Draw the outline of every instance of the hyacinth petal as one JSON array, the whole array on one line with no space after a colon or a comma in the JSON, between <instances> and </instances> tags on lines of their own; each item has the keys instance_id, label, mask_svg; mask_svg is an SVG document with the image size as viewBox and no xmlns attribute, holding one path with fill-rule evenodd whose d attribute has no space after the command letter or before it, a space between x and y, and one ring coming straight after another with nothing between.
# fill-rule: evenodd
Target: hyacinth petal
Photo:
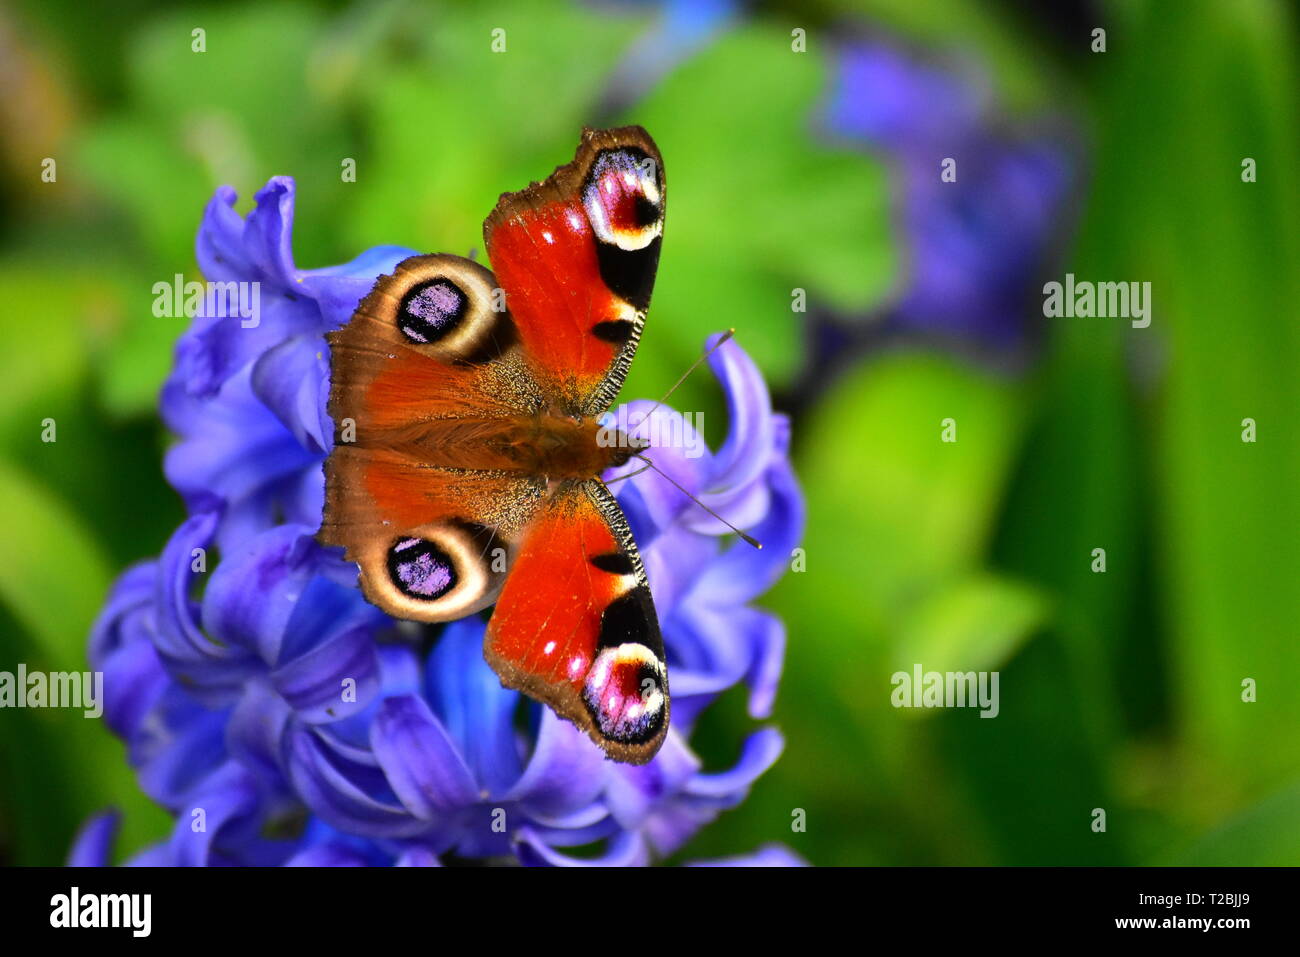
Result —
<instances>
[{"instance_id":1,"label":"hyacinth petal","mask_svg":"<svg viewBox=\"0 0 1300 957\"><path fill-rule=\"evenodd\" d=\"M626 481L629 485L634 483L641 500L639 506L655 529L668 528L686 509L696 509L689 496L701 494L708 475L707 465L710 460L705 455L695 459L687 456L685 445L658 446L652 457L655 468ZM653 436L680 435L695 436L694 428L684 422L680 413L662 406L656 409L653 402L639 400L627 404L618 411L617 420L629 422L631 436L646 439ZM612 474L631 471L627 465Z\"/></svg>"},{"instance_id":2,"label":"hyacinth petal","mask_svg":"<svg viewBox=\"0 0 1300 957\"><path fill-rule=\"evenodd\" d=\"M138 766L138 778L142 790L164 807L175 810L195 787L225 760L225 734L229 711L206 710L191 703L189 716L161 732L159 739L147 742L146 755Z\"/></svg>"},{"instance_id":3,"label":"hyacinth petal","mask_svg":"<svg viewBox=\"0 0 1300 957\"><path fill-rule=\"evenodd\" d=\"M676 607L684 595L693 589L696 578L705 571L717 553L717 539L693 533L679 524L675 524L665 529L662 534L639 549L656 608L665 610L661 615Z\"/></svg>"},{"instance_id":4,"label":"hyacinth petal","mask_svg":"<svg viewBox=\"0 0 1300 957\"><path fill-rule=\"evenodd\" d=\"M750 735L746 740L740 757L735 766L722 772L695 774L686 785L685 791L693 796L715 799L733 803L741 799L755 780L770 768L780 755L784 747L784 738L776 728L763 728Z\"/></svg>"},{"instance_id":5,"label":"hyacinth petal","mask_svg":"<svg viewBox=\"0 0 1300 957\"><path fill-rule=\"evenodd\" d=\"M232 281L250 277L252 266L243 249L244 220L233 208L238 195L232 186L224 185L217 189L205 208L197 235L195 249L197 263L203 275L210 281Z\"/></svg>"},{"instance_id":6,"label":"hyacinth petal","mask_svg":"<svg viewBox=\"0 0 1300 957\"><path fill-rule=\"evenodd\" d=\"M619 825L602 806L591 806L592 817L599 814L592 823L552 827L550 822L540 818L530 821L528 827L536 840L552 848L585 847L612 838L621 832Z\"/></svg>"},{"instance_id":7,"label":"hyacinth petal","mask_svg":"<svg viewBox=\"0 0 1300 957\"><path fill-rule=\"evenodd\" d=\"M206 285L190 326L176 344L176 369L167 382L180 394L196 399L210 399L218 393L224 384L271 346L295 335L319 333L321 325L319 312L310 301L291 299L246 276L237 286L219 286L210 282ZM192 306L188 292L182 305L186 310ZM169 397L176 393L166 393L164 399L164 413Z\"/></svg>"},{"instance_id":8,"label":"hyacinth petal","mask_svg":"<svg viewBox=\"0 0 1300 957\"><path fill-rule=\"evenodd\" d=\"M148 640L140 640L118 647L95 663L95 668L103 673L103 715L105 722L113 732L126 740L132 740L171 683L171 679L163 666L153 645Z\"/></svg>"},{"instance_id":9,"label":"hyacinth petal","mask_svg":"<svg viewBox=\"0 0 1300 957\"><path fill-rule=\"evenodd\" d=\"M715 457L715 465L710 477L709 490L713 494L732 489L740 489L760 479L767 467L774 444L774 427L769 393L761 372L733 338L717 348L709 356L708 361L723 390L727 402L729 428L727 437ZM706 348L711 350L721 336L716 335L709 338Z\"/></svg>"},{"instance_id":10,"label":"hyacinth petal","mask_svg":"<svg viewBox=\"0 0 1300 957\"><path fill-rule=\"evenodd\" d=\"M171 856L170 845L168 841L162 841L143 849L125 862L125 866L132 867L164 867L171 866Z\"/></svg>"},{"instance_id":11,"label":"hyacinth petal","mask_svg":"<svg viewBox=\"0 0 1300 957\"><path fill-rule=\"evenodd\" d=\"M243 649L220 644L207 636L199 626L199 607L190 597L191 588L199 573L194 570L200 560L206 561L206 552L218 519L216 513L202 513L184 522L169 541L160 559L155 596L156 631L154 641L161 660L174 678L185 683L192 694L208 703L219 705L229 702L237 692L240 683L254 667L256 661Z\"/></svg>"},{"instance_id":12,"label":"hyacinth petal","mask_svg":"<svg viewBox=\"0 0 1300 957\"><path fill-rule=\"evenodd\" d=\"M494 797L508 793L520 776L522 769L512 716L518 700L518 694L502 687L499 678L485 662L482 649L485 623L477 618L467 618L451 623L444 631L429 660L426 671L430 704L453 739L477 781Z\"/></svg>"},{"instance_id":13,"label":"hyacinth petal","mask_svg":"<svg viewBox=\"0 0 1300 957\"><path fill-rule=\"evenodd\" d=\"M273 782L276 790L283 789L285 774L281 744L293 712L265 678L259 677L248 682L240 699L233 709L226 731L225 742L230 755L257 773L262 781Z\"/></svg>"},{"instance_id":14,"label":"hyacinth petal","mask_svg":"<svg viewBox=\"0 0 1300 957\"><path fill-rule=\"evenodd\" d=\"M746 603L764 593L789 567L793 551L802 538L806 516L804 500L786 454L789 432L788 420L779 416L774 436L777 442L765 480L769 490L767 514L748 530L764 547L757 550L743 542L735 542L714 562L697 577L693 593L705 601L721 606Z\"/></svg>"},{"instance_id":15,"label":"hyacinth petal","mask_svg":"<svg viewBox=\"0 0 1300 957\"><path fill-rule=\"evenodd\" d=\"M548 837L547 843L565 845L577 845L588 842L574 835L598 829L603 825L607 825L610 819L608 809L600 802L593 802L570 812L554 815L547 815L535 812L531 812L535 830L539 833L544 831L557 835L554 840ZM606 826L598 836L605 836L612 830Z\"/></svg>"},{"instance_id":16,"label":"hyacinth petal","mask_svg":"<svg viewBox=\"0 0 1300 957\"><path fill-rule=\"evenodd\" d=\"M761 609L744 606L714 606L692 601L683 605L672 620L673 646L682 664L674 673L672 687L675 698L687 699L717 694L743 679L750 687L749 711L752 716L760 718L769 716L774 701L784 658L785 630L781 619ZM698 703L688 702L686 707L699 707Z\"/></svg>"},{"instance_id":17,"label":"hyacinth petal","mask_svg":"<svg viewBox=\"0 0 1300 957\"><path fill-rule=\"evenodd\" d=\"M726 521L722 521L697 506L690 507L680 518L683 527L704 534L719 536L732 534L732 526L745 530L752 529L768 513L770 493L767 484L760 479L739 487L727 489L719 492L705 492L698 497L701 503Z\"/></svg>"},{"instance_id":18,"label":"hyacinth petal","mask_svg":"<svg viewBox=\"0 0 1300 957\"><path fill-rule=\"evenodd\" d=\"M739 0L669 0L661 5L666 13L629 48L622 61L606 82L608 100L620 104L636 102L666 73L694 51L703 46L737 14L741 5Z\"/></svg>"},{"instance_id":19,"label":"hyacinth petal","mask_svg":"<svg viewBox=\"0 0 1300 957\"><path fill-rule=\"evenodd\" d=\"M290 289L295 273L292 251L292 232L294 217L295 182L291 176L274 176L255 194L255 206L246 219L242 246L247 259L260 274L260 278L286 290Z\"/></svg>"},{"instance_id":20,"label":"hyacinth petal","mask_svg":"<svg viewBox=\"0 0 1300 957\"><path fill-rule=\"evenodd\" d=\"M479 798L479 788L451 738L423 699L414 694L388 698L381 703L372 725L371 736L373 751L393 790L406 808L419 819L432 820L475 803Z\"/></svg>"},{"instance_id":21,"label":"hyacinth petal","mask_svg":"<svg viewBox=\"0 0 1300 957\"><path fill-rule=\"evenodd\" d=\"M522 775L509 794L506 800L518 801L530 815L553 819L585 808L599 795L604 781L604 756L602 751L574 725L557 717L551 709L543 709L535 747Z\"/></svg>"},{"instance_id":22,"label":"hyacinth petal","mask_svg":"<svg viewBox=\"0 0 1300 957\"><path fill-rule=\"evenodd\" d=\"M224 529L233 510L251 501L265 498L267 515L262 527L271 525L273 500L265 495L286 479L293 481L306 469L320 473L320 456L305 449L272 411L253 395L250 378L251 367L227 381L214 401L200 402L182 397L169 402L173 386L164 387L163 409L169 425L182 439L167 452L163 469L169 482L182 494L191 513L225 507L221 541L224 548L234 543Z\"/></svg>"},{"instance_id":23,"label":"hyacinth petal","mask_svg":"<svg viewBox=\"0 0 1300 957\"><path fill-rule=\"evenodd\" d=\"M695 672L678 667L671 672L672 710L672 722L688 737L700 715L714 702L719 694L735 683L729 678L722 678L706 672Z\"/></svg>"},{"instance_id":24,"label":"hyacinth petal","mask_svg":"<svg viewBox=\"0 0 1300 957\"><path fill-rule=\"evenodd\" d=\"M295 278L297 290L315 301L322 317L321 330L328 331L340 328L348 322L362 298L369 293L379 276L393 273L400 262L418 253L414 250L398 246L380 246L372 248L348 263L337 266L301 272Z\"/></svg>"},{"instance_id":25,"label":"hyacinth petal","mask_svg":"<svg viewBox=\"0 0 1300 957\"><path fill-rule=\"evenodd\" d=\"M214 845L229 836L236 845L242 843L240 831L246 832L243 837L256 832L259 824L257 817L260 801L257 785L251 775L238 763L232 761L222 765L180 809L170 843L170 850L175 866L207 866L211 861ZM203 827L195 826L201 819Z\"/></svg>"},{"instance_id":26,"label":"hyacinth petal","mask_svg":"<svg viewBox=\"0 0 1300 957\"><path fill-rule=\"evenodd\" d=\"M654 759L644 766L618 765L610 768L605 799L614 818L626 829L636 829L654 809L657 803L675 793L699 771L700 763L676 729L670 728L663 745Z\"/></svg>"},{"instance_id":27,"label":"hyacinth petal","mask_svg":"<svg viewBox=\"0 0 1300 957\"><path fill-rule=\"evenodd\" d=\"M306 334L287 339L265 352L256 360L251 373L251 383L254 394L271 411L304 449L313 454L324 455L332 446L332 429L326 411L329 388L329 366L326 341L320 335Z\"/></svg>"},{"instance_id":28,"label":"hyacinth petal","mask_svg":"<svg viewBox=\"0 0 1300 957\"><path fill-rule=\"evenodd\" d=\"M284 866L289 867L369 867L372 862L352 847L337 843L323 843L306 847L285 861Z\"/></svg>"},{"instance_id":29,"label":"hyacinth petal","mask_svg":"<svg viewBox=\"0 0 1300 957\"><path fill-rule=\"evenodd\" d=\"M808 867L808 862L790 849L779 843L769 843L751 853L724 858L710 859L687 862L685 866L696 867Z\"/></svg>"},{"instance_id":30,"label":"hyacinth petal","mask_svg":"<svg viewBox=\"0 0 1300 957\"><path fill-rule=\"evenodd\" d=\"M959 141L975 129L987 107L988 87L975 76L964 77L935 66L886 42L853 43L842 51L827 117L829 125L838 133L860 139L876 147L921 151L931 156L940 143Z\"/></svg>"},{"instance_id":31,"label":"hyacinth petal","mask_svg":"<svg viewBox=\"0 0 1300 957\"><path fill-rule=\"evenodd\" d=\"M403 851L394 862L394 866L401 867L442 867L441 861L438 856L432 849L424 847L412 847Z\"/></svg>"},{"instance_id":32,"label":"hyacinth petal","mask_svg":"<svg viewBox=\"0 0 1300 957\"><path fill-rule=\"evenodd\" d=\"M158 565L157 561L145 561L132 566L122 573L114 583L106 600L93 625L88 643L88 657L92 664L97 664L111 651L147 637L143 630L142 614L147 615L153 601Z\"/></svg>"},{"instance_id":33,"label":"hyacinth petal","mask_svg":"<svg viewBox=\"0 0 1300 957\"><path fill-rule=\"evenodd\" d=\"M751 668L745 679L751 690L748 706L749 714L756 719L765 719L771 716L783 670L786 642L786 631L784 622L777 616L761 609L745 609L753 612L748 638L751 649Z\"/></svg>"},{"instance_id":34,"label":"hyacinth petal","mask_svg":"<svg viewBox=\"0 0 1300 957\"><path fill-rule=\"evenodd\" d=\"M121 818L120 812L115 809L108 809L92 816L80 828L69 852L66 864L71 867L100 867L109 866Z\"/></svg>"},{"instance_id":35,"label":"hyacinth petal","mask_svg":"<svg viewBox=\"0 0 1300 957\"><path fill-rule=\"evenodd\" d=\"M236 550L227 554L212 574L203 598L203 621L205 629L223 642L256 652L265 663L278 661L280 644L302 586L306 571L300 567L310 532L303 526L286 525L275 528L255 537Z\"/></svg>"},{"instance_id":36,"label":"hyacinth petal","mask_svg":"<svg viewBox=\"0 0 1300 957\"><path fill-rule=\"evenodd\" d=\"M365 628L356 627L333 633L315 647L275 669L271 674L272 685L300 719L313 724L333 722L349 717L363 710L379 693L378 665L373 638Z\"/></svg>"},{"instance_id":37,"label":"hyacinth petal","mask_svg":"<svg viewBox=\"0 0 1300 957\"><path fill-rule=\"evenodd\" d=\"M528 828L522 828L516 838L516 848L520 861L524 866L581 867L640 867L649 863L649 850L641 836L635 832L623 831L612 837L603 854L590 858L578 858L560 853L545 843L540 836Z\"/></svg>"},{"instance_id":38,"label":"hyacinth petal","mask_svg":"<svg viewBox=\"0 0 1300 957\"><path fill-rule=\"evenodd\" d=\"M158 632L156 642L161 653L184 659L198 653L216 656L223 653L202 633L197 620L197 608L189 595L196 575L195 562L201 557L206 564L206 548L211 542L219 517L216 513L202 513L184 521L168 542L160 558L155 597Z\"/></svg>"},{"instance_id":39,"label":"hyacinth petal","mask_svg":"<svg viewBox=\"0 0 1300 957\"><path fill-rule=\"evenodd\" d=\"M287 734L288 763L291 779L298 794L311 810L332 826L347 833L376 837L398 837L411 836L427 826L407 812L394 797L390 801L387 795L375 796L371 791L390 790L379 768L370 768L332 754L321 736L303 726L294 726Z\"/></svg>"}]
</instances>

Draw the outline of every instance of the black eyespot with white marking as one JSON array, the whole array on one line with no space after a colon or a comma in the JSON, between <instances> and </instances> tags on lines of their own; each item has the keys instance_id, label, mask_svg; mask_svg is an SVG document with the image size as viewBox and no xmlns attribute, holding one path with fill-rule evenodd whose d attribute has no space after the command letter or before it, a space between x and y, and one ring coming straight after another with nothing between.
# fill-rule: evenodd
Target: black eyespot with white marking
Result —
<instances>
[{"instance_id":1,"label":"black eyespot with white marking","mask_svg":"<svg viewBox=\"0 0 1300 957\"><path fill-rule=\"evenodd\" d=\"M359 309L393 328L402 343L447 361L481 361L497 357L513 340L514 329L493 273L473 261L455 256L439 254L410 257L399 264L392 275L382 277Z\"/></svg>"},{"instance_id":2,"label":"black eyespot with white marking","mask_svg":"<svg viewBox=\"0 0 1300 957\"><path fill-rule=\"evenodd\" d=\"M637 147L628 146L601 151L592 164L583 186L582 199L586 213L598 240L626 251L643 250L662 234L663 211L663 189L662 174L657 160Z\"/></svg>"},{"instance_id":3,"label":"black eyespot with white marking","mask_svg":"<svg viewBox=\"0 0 1300 957\"><path fill-rule=\"evenodd\" d=\"M590 715L603 736L626 745L640 745L652 740L661 733L668 716L668 696L665 670L662 662L644 645L630 642L601 650L589 671L583 687L582 699Z\"/></svg>"},{"instance_id":4,"label":"black eyespot with white marking","mask_svg":"<svg viewBox=\"0 0 1300 957\"><path fill-rule=\"evenodd\" d=\"M416 600L437 600L454 589L459 579L452 558L432 540L414 537L407 537L398 540L389 550L387 561L390 580L403 593Z\"/></svg>"},{"instance_id":5,"label":"black eyespot with white marking","mask_svg":"<svg viewBox=\"0 0 1300 957\"><path fill-rule=\"evenodd\" d=\"M479 611L497 599L513 555L513 544L482 525L449 519L415 528L393 537L376 536L362 548L359 560L362 587L368 598L396 616L416 621L439 622L454 620Z\"/></svg>"},{"instance_id":6,"label":"black eyespot with white marking","mask_svg":"<svg viewBox=\"0 0 1300 957\"><path fill-rule=\"evenodd\" d=\"M397 313L397 323L400 330L410 341L420 344L427 344L438 341L452 332L465 317L469 309L469 299L455 283L446 278L439 278L413 286L404 296Z\"/></svg>"},{"instance_id":7,"label":"black eyespot with white marking","mask_svg":"<svg viewBox=\"0 0 1300 957\"><path fill-rule=\"evenodd\" d=\"M602 279L610 289L638 310L643 311L648 307L659 258L664 218L664 187L662 171L656 158L633 145L601 151L592 164L582 190L583 204L597 241L597 258Z\"/></svg>"}]
</instances>

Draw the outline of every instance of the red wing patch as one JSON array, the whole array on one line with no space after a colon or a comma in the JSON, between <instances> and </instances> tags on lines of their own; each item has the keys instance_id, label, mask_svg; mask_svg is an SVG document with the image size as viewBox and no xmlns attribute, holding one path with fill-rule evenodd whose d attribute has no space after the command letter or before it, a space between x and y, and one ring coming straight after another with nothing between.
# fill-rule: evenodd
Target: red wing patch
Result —
<instances>
[{"instance_id":1,"label":"red wing patch","mask_svg":"<svg viewBox=\"0 0 1300 957\"><path fill-rule=\"evenodd\" d=\"M561 489L525 532L520 550L488 627L484 653L505 684L541 700L583 729L612 756L621 761L644 764L658 750L669 724L669 698L663 644L644 572L621 510L603 484L591 480Z\"/></svg>"},{"instance_id":2,"label":"red wing patch","mask_svg":"<svg viewBox=\"0 0 1300 957\"><path fill-rule=\"evenodd\" d=\"M547 180L516 193L504 195L483 226L487 250L533 374L569 414L594 415L605 411L618 393L640 337L658 263L666 199L661 157L651 138L639 126L606 131L586 130L574 161L558 169Z\"/></svg>"}]
</instances>

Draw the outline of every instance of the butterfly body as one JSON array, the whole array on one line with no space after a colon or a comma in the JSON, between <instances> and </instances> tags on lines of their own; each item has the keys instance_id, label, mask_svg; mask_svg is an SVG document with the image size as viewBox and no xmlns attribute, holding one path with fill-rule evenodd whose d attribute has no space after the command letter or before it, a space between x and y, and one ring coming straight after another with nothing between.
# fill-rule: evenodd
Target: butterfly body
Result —
<instances>
[{"instance_id":1,"label":"butterfly body","mask_svg":"<svg viewBox=\"0 0 1300 957\"><path fill-rule=\"evenodd\" d=\"M375 438L386 446L432 467L457 468L478 471L505 471L552 481L598 478L609 469L624 465L643 444L619 431L604 428L594 421L548 411L505 418L456 418L437 420Z\"/></svg>"},{"instance_id":2,"label":"butterfly body","mask_svg":"<svg viewBox=\"0 0 1300 957\"><path fill-rule=\"evenodd\" d=\"M504 196L484 226L494 273L469 259L442 254L411 257L378 281L345 327L331 334L332 370L329 410L336 427L335 446L326 463L326 510L319 537L358 564L366 598L396 617L428 622L449 621L497 605L488 626L484 654L504 683L542 701L582 728L615 759L642 764L655 754L668 728L669 702L664 649L646 577L627 522L601 476L641 451L644 443L599 423L620 389L640 337L658 258L665 197L660 155L644 130L585 131L575 160L538 185Z\"/></svg>"}]
</instances>

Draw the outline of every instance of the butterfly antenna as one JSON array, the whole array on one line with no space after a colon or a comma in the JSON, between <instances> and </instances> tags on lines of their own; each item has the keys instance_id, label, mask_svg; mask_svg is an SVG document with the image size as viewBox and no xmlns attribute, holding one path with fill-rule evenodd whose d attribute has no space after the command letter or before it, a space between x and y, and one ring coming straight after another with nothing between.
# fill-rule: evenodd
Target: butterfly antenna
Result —
<instances>
[{"instance_id":1,"label":"butterfly antenna","mask_svg":"<svg viewBox=\"0 0 1300 957\"><path fill-rule=\"evenodd\" d=\"M731 328L721 335L716 343L694 361L691 365L655 405L632 426L628 431L633 433L642 424L680 387L693 371L714 352L735 335L735 329Z\"/></svg>"},{"instance_id":2,"label":"butterfly antenna","mask_svg":"<svg viewBox=\"0 0 1300 957\"><path fill-rule=\"evenodd\" d=\"M646 463L647 467L654 470L706 512L733 531L742 539L756 549L762 549L762 544L751 536L742 531L704 504L697 498L664 472L656 467L653 462L641 455L634 456Z\"/></svg>"}]
</instances>

